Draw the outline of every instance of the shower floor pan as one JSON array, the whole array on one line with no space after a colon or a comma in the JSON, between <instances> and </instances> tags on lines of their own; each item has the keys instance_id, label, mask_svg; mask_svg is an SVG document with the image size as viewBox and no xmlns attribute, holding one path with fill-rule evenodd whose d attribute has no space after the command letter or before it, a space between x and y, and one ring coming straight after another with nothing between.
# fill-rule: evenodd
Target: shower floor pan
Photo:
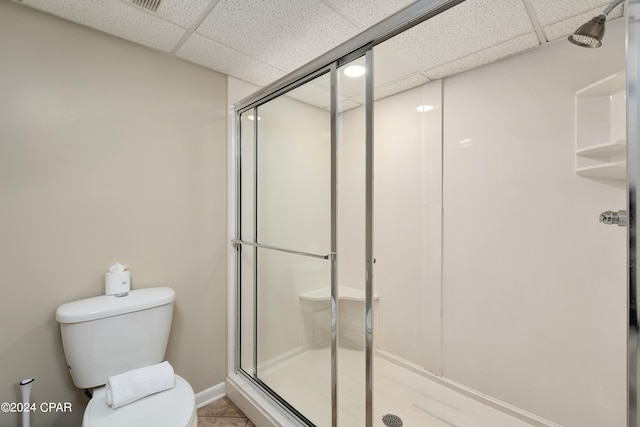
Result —
<instances>
[{"instance_id":1,"label":"shower floor pan","mask_svg":"<svg viewBox=\"0 0 640 427\"><path fill-rule=\"evenodd\" d=\"M390 413L401 418L404 426L439 427L505 427L558 426L551 422L524 414L516 416L504 412L424 376L402 367L377 355L374 360L374 427L385 427L381 417ZM271 367L260 375L264 382L304 415L318 426L331 426L330 380L329 369L330 354L328 348L308 350L277 365ZM340 349L339 354L339 426L364 426L364 354L360 351Z\"/></svg>"}]
</instances>

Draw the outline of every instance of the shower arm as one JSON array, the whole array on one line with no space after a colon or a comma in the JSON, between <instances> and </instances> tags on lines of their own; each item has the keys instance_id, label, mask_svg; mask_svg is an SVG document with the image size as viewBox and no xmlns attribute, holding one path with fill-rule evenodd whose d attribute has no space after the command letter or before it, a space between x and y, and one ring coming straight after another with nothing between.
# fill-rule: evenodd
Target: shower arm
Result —
<instances>
[{"instance_id":1,"label":"shower arm","mask_svg":"<svg viewBox=\"0 0 640 427\"><path fill-rule=\"evenodd\" d=\"M604 15L605 17L616 7L625 0L613 0L605 9L600 15Z\"/></svg>"}]
</instances>

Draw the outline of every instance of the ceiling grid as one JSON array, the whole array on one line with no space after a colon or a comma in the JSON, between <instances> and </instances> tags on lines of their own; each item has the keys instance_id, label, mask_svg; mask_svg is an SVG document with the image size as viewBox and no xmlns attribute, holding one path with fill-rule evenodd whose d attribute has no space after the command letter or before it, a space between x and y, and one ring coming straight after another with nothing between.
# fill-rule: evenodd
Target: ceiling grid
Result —
<instances>
[{"instance_id":1,"label":"ceiling grid","mask_svg":"<svg viewBox=\"0 0 640 427\"><path fill-rule=\"evenodd\" d=\"M282 77L415 1L405 0L161 0L155 13L135 5L132 0L12 0L18 3L172 55L259 86L264 86ZM382 97L501 59L567 36L583 22L600 13L609 0L467 0L459 5L376 47L376 96ZM610 14L609 19L620 17L623 9L621 5ZM359 104L359 94L350 99Z\"/></svg>"}]
</instances>

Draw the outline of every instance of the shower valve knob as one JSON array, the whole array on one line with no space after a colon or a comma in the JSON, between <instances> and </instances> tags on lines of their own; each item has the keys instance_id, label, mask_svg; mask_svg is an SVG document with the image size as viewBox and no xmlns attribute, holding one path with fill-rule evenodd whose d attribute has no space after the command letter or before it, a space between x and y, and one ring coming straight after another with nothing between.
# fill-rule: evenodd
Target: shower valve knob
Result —
<instances>
[{"instance_id":1,"label":"shower valve knob","mask_svg":"<svg viewBox=\"0 0 640 427\"><path fill-rule=\"evenodd\" d=\"M599 222L609 225L627 226L627 213L624 209L619 211L606 211L600 214Z\"/></svg>"}]
</instances>

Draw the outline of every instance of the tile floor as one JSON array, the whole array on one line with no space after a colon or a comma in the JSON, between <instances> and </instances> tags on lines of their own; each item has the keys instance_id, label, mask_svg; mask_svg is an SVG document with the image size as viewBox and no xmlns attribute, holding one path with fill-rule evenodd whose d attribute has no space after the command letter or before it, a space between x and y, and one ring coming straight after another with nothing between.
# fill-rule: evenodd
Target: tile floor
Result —
<instances>
[{"instance_id":1,"label":"tile floor","mask_svg":"<svg viewBox=\"0 0 640 427\"><path fill-rule=\"evenodd\" d=\"M205 406L197 410L198 420L198 427L256 427L226 396Z\"/></svg>"}]
</instances>

